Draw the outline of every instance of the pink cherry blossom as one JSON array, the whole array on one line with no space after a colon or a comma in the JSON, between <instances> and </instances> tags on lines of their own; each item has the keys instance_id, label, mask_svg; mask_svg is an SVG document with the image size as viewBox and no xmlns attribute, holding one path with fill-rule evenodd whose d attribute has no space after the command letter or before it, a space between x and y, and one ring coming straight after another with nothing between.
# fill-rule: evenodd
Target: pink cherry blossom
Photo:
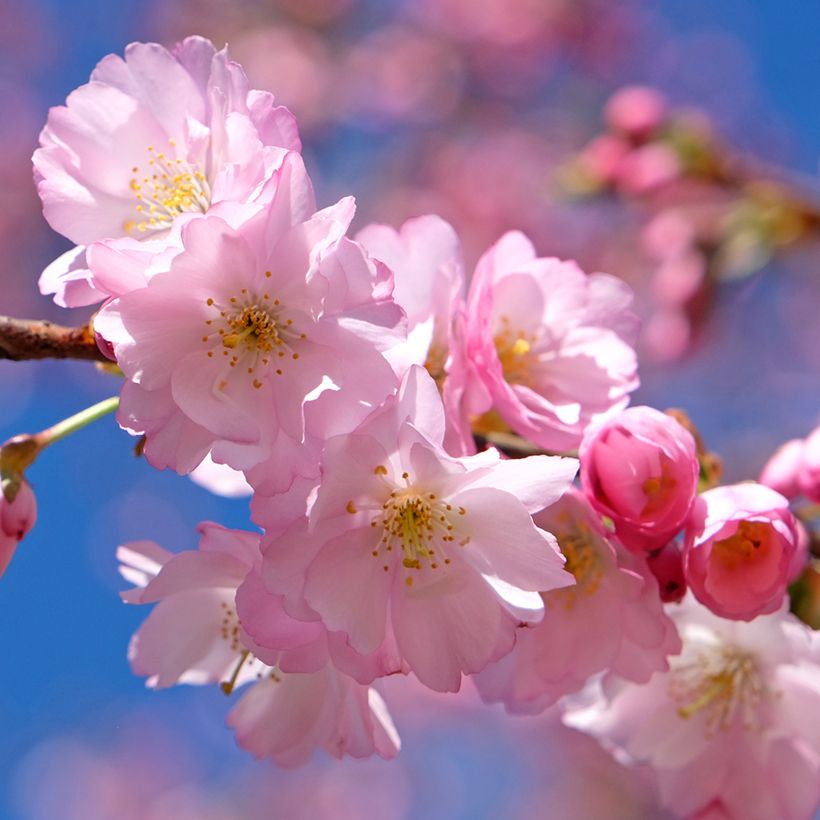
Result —
<instances>
[{"instance_id":1,"label":"pink cherry blossom","mask_svg":"<svg viewBox=\"0 0 820 820\"><path fill-rule=\"evenodd\" d=\"M0 492L0 577L4 574L15 553L18 544L33 527L37 516L36 500L33 492L27 481L23 480L14 501L8 502Z\"/></svg>"},{"instance_id":2,"label":"pink cherry blossom","mask_svg":"<svg viewBox=\"0 0 820 820\"><path fill-rule=\"evenodd\" d=\"M770 487L790 499L801 495L815 503L820 503L820 427L816 427L806 439L794 439L787 442L778 449L764 467L759 479L760 483Z\"/></svg>"},{"instance_id":3,"label":"pink cherry blossom","mask_svg":"<svg viewBox=\"0 0 820 820\"><path fill-rule=\"evenodd\" d=\"M618 177L620 166L623 161L629 154L631 149L629 143L620 137L609 134L603 134L592 139L583 149L578 156L579 168L593 182L599 184L613 184Z\"/></svg>"},{"instance_id":4,"label":"pink cherry blossom","mask_svg":"<svg viewBox=\"0 0 820 820\"><path fill-rule=\"evenodd\" d=\"M366 655L393 641L400 655L422 683L437 691L457 691L463 673L474 673L512 649L517 623L540 620L544 605L538 592L572 584L553 536L534 525L530 514L552 503L566 491L578 466L575 460L543 456L503 461L495 450L472 457L452 458L443 451L444 415L438 391L426 371L416 366L407 371L398 395L390 398L352 433L328 440L323 457L321 482L305 519L271 539L265 539L263 573L268 588L284 592L288 611L301 619L317 614L328 630L346 633L351 649Z\"/></svg>"},{"instance_id":5,"label":"pink cherry blossom","mask_svg":"<svg viewBox=\"0 0 820 820\"><path fill-rule=\"evenodd\" d=\"M259 559L259 536L206 523L200 526L200 549L173 555L152 542L136 542L118 549L122 575L136 586L121 596L129 603L157 603L152 612L134 636L128 653L134 673L148 676L148 686L163 687L179 683L204 684L221 682L226 694L247 683L253 684L228 715L228 722L236 731L239 744L259 757L269 757L281 765L298 765L308 760L315 748L321 747L334 756L367 757L374 752L390 758L398 751L399 740L381 696L342 674L322 657L310 672L290 674L277 662L270 666L258 658L254 641L245 633L237 617L236 590ZM311 625L290 621L288 625L280 624L280 631L290 628L290 641L295 645L310 637Z\"/></svg>"},{"instance_id":6,"label":"pink cherry blossom","mask_svg":"<svg viewBox=\"0 0 820 820\"><path fill-rule=\"evenodd\" d=\"M331 664L316 672L308 674L271 675L253 686L229 714L227 723L235 730L238 743L258 758L270 758L282 766L299 766L308 760L314 748L320 747L333 757L340 758L346 755L356 758L370 757L374 752L385 758L394 758L400 747L399 738L383 700L375 689L362 686L338 672Z\"/></svg>"},{"instance_id":7,"label":"pink cherry blossom","mask_svg":"<svg viewBox=\"0 0 820 820\"><path fill-rule=\"evenodd\" d=\"M661 599L665 603L679 602L685 596L687 589L687 584L683 568L683 558L681 544L677 539L669 542L659 550L647 554L646 558L648 568L657 580Z\"/></svg>"},{"instance_id":8,"label":"pink cherry blossom","mask_svg":"<svg viewBox=\"0 0 820 820\"><path fill-rule=\"evenodd\" d=\"M638 406L613 415L587 428L579 450L581 462L581 480L584 493L597 510L611 519L620 540L629 548L637 551L658 549L663 546L682 529L693 503L697 490L699 470L695 441L690 433L672 417L650 407Z\"/></svg>"},{"instance_id":9,"label":"pink cherry blossom","mask_svg":"<svg viewBox=\"0 0 820 820\"><path fill-rule=\"evenodd\" d=\"M133 43L126 48L124 58L109 54L94 69L89 83L73 91L64 106L52 108L34 157L35 177L47 221L79 246L54 262L43 274L40 289L68 307L91 304L111 294L85 266L83 247L97 240L127 236L140 239L165 235L179 217L206 212L214 202L249 199L281 160L285 150L301 150L295 118L268 93L250 89L242 68L202 37L188 37L170 52L156 43Z\"/></svg>"},{"instance_id":10,"label":"pink cherry blossom","mask_svg":"<svg viewBox=\"0 0 820 820\"><path fill-rule=\"evenodd\" d=\"M674 626L663 611L656 583L642 558L628 552L608 539L594 512L580 493L574 490L534 518L537 524L555 535L567 561L566 568L575 575L576 586L542 593L546 613L538 625L518 630L516 644L511 653L478 674L476 683L485 700L503 702L510 712L540 712L566 694L576 691L595 673L609 671L636 682L646 682L654 672L668 669L667 656L680 651L680 643Z\"/></svg>"},{"instance_id":11,"label":"pink cherry blossom","mask_svg":"<svg viewBox=\"0 0 820 820\"><path fill-rule=\"evenodd\" d=\"M604 114L608 125L613 129L624 133L634 138L645 138L658 128L666 115L667 103L663 95L655 89L642 86L627 86L617 91L607 102Z\"/></svg>"},{"instance_id":12,"label":"pink cherry blossom","mask_svg":"<svg viewBox=\"0 0 820 820\"><path fill-rule=\"evenodd\" d=\"M657 189L674 181L681 176L682 170L680 159L671 147L660 143L651 143L637 148L624 157L619 163L616 184L628 194L645 195L653 192Z\"/></svg>"},{"instance_id":13,"label":"pink cherry blossom","mask_svg":"<svg viewBox=\"0 0 820 820\"><path fill-rule=\"evenodd\" d=\"M804 439L793 439L780 446L765 465L758 480L763 485L769 487L789 499L793 498L800 494L799 477L803 461Z\"/></svg>"},{"instance_id":14,"label":"pink cherry blossom","mask_svg":"<svg viewBox=\"0 0 820 820\"><path fill-rule=\"evenodd\" d=\"M385 354L400 377L411 364L424 365L437 381L444 381L444 369L450 346L453 315L464 299L464 271L459 240L452 227L434 214L409 220L397 231L388 225L370 224L355 236L373 257L385 263L394 274L394 299L407 315L408 339Z\"/></svg>"},{"instance_id":15,"label":"pink cherry blossom","mask_svg":"<svg viewBox=\"0 0 820 820\"><path fill-rule=\"evenodd\" d=\"M685 534L684 569L688 584L695 596L715 613L725 618L750 620L761 614L776 611L785 599L787 584L799 573L800 537L796 521L789 509L787 499L768 487L753 483L717 487L702 494L695 506Z\"/></svg>"},{"instance_id":16,"label":"pink cherry blossom","mask_svg":"<svg viewBox=\"0 0 820 820\"><path fill-rule=\"evenodd\" d=\"M578 445L585 427L600 415L625 406L630 392L638 386L634 345L638 320L629 310L633 293L622 281L604 274L585 275L574 263L536 257L534 248L524 235L512 231L501 238L479 261L470 288L466 311L462 314L445 391L448 413L458 428L460 449L472 452L470 430L498 429L499 422L545 449L563 452Z\"/></svg>"},{"instance_id":17,"label":"pink cherry blossom","mask_svg":"<svg viewBox=\"0 0 820 820\"><path fill-rule=\"evenodd\" d=\"M803 451L801 468L798 478L798 484L801 494L811 501L820 504L820 427L817 427L805 440Z\"/></svg>"},{"instance_id":18,"label":"pink cherry blossom","mask_svg":"<svg viewBox=\"0 0 820 820\"><path fill-rule=\"evenodd\" d=\"M616 678L605 680L603 694L586 707L569 713L565 721L595 735L624 759L653 766L664 805L680 817L727 818L733 820L810 820L820 801L820 725L816 717L820 708L820 635L783 609L748 623L721 619L690 599L670 610L683 640L683 653L670 659L671 671L654 675L648 684L639 686Z\"/></svg>"},{"instance_id":19,"label":"pink cherry blossom","mask_svg":"<svg viewBox=\"0 0 820 820\"><path fill-rule=\"evenodd\" d=\"M315 214L310 189L299 182L306 177L300 157L292 152L268 183L277 186L268 208L234 224L212 214L189 222L181 230L182 250L170 259L162 254L165 271L154 273L145 285L107 303L95 318L95 330L111 344L127 380L118 417L124 427L147 436L145 455L154 466L190 472L211 449L214 460L244 470L271 458L284 478L284 488L302 468L297 450L307 435L324 437L353 426L395 386L395 376L379 351L395 344L402 314L391 298L392 278L385 266L372 262L361 247L344 236L355 209L350 198Z\"/></svg>"}]
</instances>

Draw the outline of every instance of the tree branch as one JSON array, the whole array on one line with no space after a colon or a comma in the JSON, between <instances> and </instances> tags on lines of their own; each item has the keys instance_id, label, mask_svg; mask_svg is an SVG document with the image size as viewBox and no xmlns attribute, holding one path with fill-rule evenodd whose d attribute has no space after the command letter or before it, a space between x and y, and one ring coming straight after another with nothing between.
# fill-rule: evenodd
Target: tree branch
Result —
<instances>
[{"instance_id":1,"label":"tree branch","mask_svg":"<svg viewBox=\"0 0 820 820\"><path fill-rule=\"evenodd\" d=\"M6 316L0 316L0 359L12 360L16 361L48 358L65 359L76 359L106 363L111 362L98 348L93 331L89 324L79 327L68 327L57 325L45 320L18 319Z\"/></svg>"}]
</instances>

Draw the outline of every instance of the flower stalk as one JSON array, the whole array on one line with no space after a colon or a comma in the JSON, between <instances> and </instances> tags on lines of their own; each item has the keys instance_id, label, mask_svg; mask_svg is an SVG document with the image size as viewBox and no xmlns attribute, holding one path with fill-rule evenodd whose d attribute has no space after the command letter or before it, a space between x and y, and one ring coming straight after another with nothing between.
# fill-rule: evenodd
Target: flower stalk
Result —
<instances>
[{"instance_id":1,"label":"flower stalk","mask_svg":"<svg viewBox=\"0 0 820 820\"><path fill-rule=\"evenodd\" d=\"M21 434L10 439L0 447L0 480L3 495L9 503L13 502L19 491L25 471L33 463L44 448L60 440L117 409L119 405L119 396L114 396L101 401L67 418L36 434Z\"/></svg>"}]
</instances>

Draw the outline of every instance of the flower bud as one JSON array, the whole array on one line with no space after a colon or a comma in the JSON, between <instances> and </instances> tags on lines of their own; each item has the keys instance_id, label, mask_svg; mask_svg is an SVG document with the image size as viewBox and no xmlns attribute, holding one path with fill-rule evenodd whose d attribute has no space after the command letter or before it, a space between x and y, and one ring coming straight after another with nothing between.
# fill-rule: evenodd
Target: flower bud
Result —
<instances>
[{"instance_id":1,"label":"flower bud","mask_svg":"<svg viewBox=\"0 0 820 820\"><path fill-rule=\"evenodd\" d=\"M767 487L752 482L737 485L717 487L706 492L698 499L685 535L684 570L687 581L695 596L716 614L725 618L749 621L758 615L775 612L783 602L787 585L794 575L797 552L800 546L800 536L796 520L790 511L785 497Z\"/></svg>"},{"instance_id":2,"label":"flower bud","mask_svg":"<svg viewBox=\"0 0 820 820\"><path fill-rule=\"evenodd\" d=\"M581 463L581 480L584 493L598 511L612 520L617 534L623 544L634 551L654 550L664 546L683 527L695 497L699 472L695 441L691 434L673 418L650 407L634 407L587 428L579 452Z\"/></svg>"},{"instance_id":3,"label":"flower bud","mask_svg":"<svg viewBox=\"0 0 820 820\"><path fill-rule=\"evenodd\" d=\"M675 603L681 601L686 593L687 585L683 569L682 554L678 542L672 541L658 551L647 556L647 565L657 581L661 599L665 603Z\"/></svg>"},{"instance_id":4,"label":"flower bud","mask_svg":"<svg viewBox=\"0 0 820 820\"><path fill-rule=\"evenodd\" d=\"M820 427L817 427L803 442L801 469L798 478L798 486L801 494L814 503L820 503Z\"/></svg>"},{"instance_id":5,"label":"flower bud","mask_svg":"<svg viewBox=\"0 0 820 820\"><path fill-rule=\"evenodd\" d=\"M798 477L801 467L804 441L800 439L793 439L780 446L765 465L759 477L759 482L790 499L799 494Z\"/></svg>"},{"instance_id":6,"label":"flower bud","mask_svg":"<svg viewBox=\"0 0 820 820\"><path fill-rule=\"evenodd\" d=\"M637 138L645 138L660 127L667 112L667 104L663 95L655 89L641 86L627 86L616 92L607 103L605 111L605 118L610 128Z\"/></svg>"},{"instance_id":7,"label":"flower bud","mask_svg":"<svg viewBox=\"0 0 820 820\"><path fill-rule=\"evenodd\" d=\"M12 558L19 542L32 528L36 519L36 503L34 494L29 484L24 480L13 502L9 502L0 494L0 576L4 573Z\"/></svg>"}]
</instances>

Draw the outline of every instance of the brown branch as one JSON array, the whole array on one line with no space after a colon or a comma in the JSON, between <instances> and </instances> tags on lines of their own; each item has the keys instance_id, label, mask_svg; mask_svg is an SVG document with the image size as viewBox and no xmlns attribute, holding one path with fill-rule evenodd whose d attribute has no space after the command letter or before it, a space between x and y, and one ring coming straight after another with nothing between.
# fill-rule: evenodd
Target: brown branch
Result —
<instances>
[{"instance_id":1,"label":"brown branch","mask_svg":"<svg viewBox=\"0 0 820 820\"><path fill-rule=\"evenodd\" d=\"M68 327L57 325L45 320L18 319L6 316L0 316L0 359L19 361L24 360L52 358L63 359L76 359L106 363L111 362L99 349L90 325L79 327Z\"/></svg>"}]
</instances>

